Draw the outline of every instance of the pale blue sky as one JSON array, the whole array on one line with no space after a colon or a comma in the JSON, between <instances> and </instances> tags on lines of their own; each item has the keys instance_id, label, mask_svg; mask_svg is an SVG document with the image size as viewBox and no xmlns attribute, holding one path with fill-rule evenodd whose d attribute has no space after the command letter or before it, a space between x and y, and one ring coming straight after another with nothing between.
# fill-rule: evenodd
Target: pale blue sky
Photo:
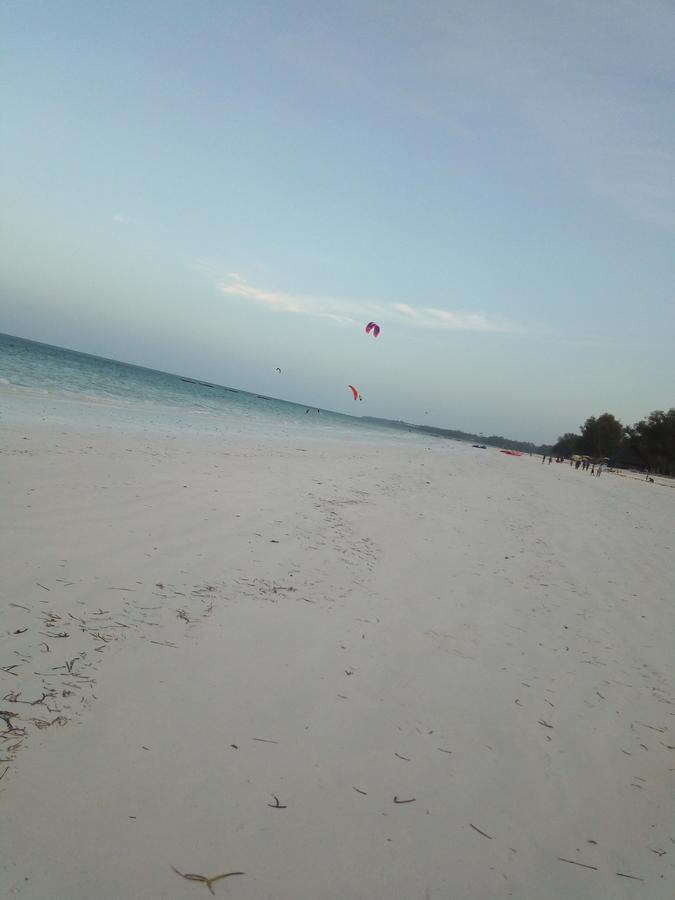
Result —
<instances>
[{"instance_id":1,"label":"pale blue sky","mask_svg":"<svg viewBox=\"0 0 675 900\"><path fill-rule=\"evenodd\" d=\"M588 416L610 410L627 423L675 403L675 6L669 2L497 2L172 2L6 2L0 6L0 87L2 190L0 330L318 406L542 441L576 428ZM362 333L370 318L383 326L377 341ZM365 400L355 409L346 382L359 385Z\"/></svg>"}]
</instances>

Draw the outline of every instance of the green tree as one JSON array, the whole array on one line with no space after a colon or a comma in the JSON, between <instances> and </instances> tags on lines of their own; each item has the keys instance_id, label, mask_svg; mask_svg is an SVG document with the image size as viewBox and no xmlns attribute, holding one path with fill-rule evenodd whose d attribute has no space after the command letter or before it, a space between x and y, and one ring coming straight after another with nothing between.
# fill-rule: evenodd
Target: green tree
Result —
<instances>
[{"instance_id":1,"label":"green tree","mask_svg":"<svg viewBox=\"0 0 675 900\"><path fill-rule=\"evenodd\" d=\"M579 445L580 439L579 435L572 433L566 433L558 438L552 449L552 454L559 456L569 457L575 454Z\"/></svg>"},{"instance_id":2,"label":"green tree","mask_svg":"<svg viewBox=\"0 0 675 900\"><path fill-rule=\"evenodd\" d=\"M675 407L666 412L658 410L651 413L646 420L642 420L626 429L627 435L626 443L628 452L643 464L655 470L666 473L672 472L675 468Z\"/></svg>"},{"instance_id":3,"label":"green tree","mask_svg":"<svg viewBox=\"0 0 675 900\"><path fill-rule=\"evenodd\" d=\"M624 436L625 430L621 422L609 413L604 413L597 418L591 417L582 425L578 448L580 452L595 458L602 458L613 455L618 450Z\"/></svg>"}]
</instances>

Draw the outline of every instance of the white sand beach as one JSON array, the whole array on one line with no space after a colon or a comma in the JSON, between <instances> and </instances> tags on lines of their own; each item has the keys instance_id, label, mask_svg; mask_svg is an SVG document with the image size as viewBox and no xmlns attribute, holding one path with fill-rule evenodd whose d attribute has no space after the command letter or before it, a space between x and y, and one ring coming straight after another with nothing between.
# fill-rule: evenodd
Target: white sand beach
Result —
<instances>
[{"instance_id":1,"label":"white sand beach","mask_svg":"<svg viewBox=\"0 0 675 900\"><path fill-rule=\"evenodd\" d=\"M214 896L235 900L458 900L578 898L672 898L675 892L674 489L605 473L598 479L564 466L438 440L407 446L257 441L53 431L38 425L6 427L2 437L2 569L0 669L0 896L48 900L209 897L208 884L176 874L246 873L212 882Z\"/></svg>"}]
</instances>

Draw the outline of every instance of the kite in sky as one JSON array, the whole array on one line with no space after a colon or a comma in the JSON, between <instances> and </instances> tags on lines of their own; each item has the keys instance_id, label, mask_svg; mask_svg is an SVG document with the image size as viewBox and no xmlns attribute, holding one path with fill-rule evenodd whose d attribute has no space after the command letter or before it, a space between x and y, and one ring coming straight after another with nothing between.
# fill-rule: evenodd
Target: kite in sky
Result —
<instances>
[{"instance_id":1,"label":"kite in sky","mask_svg":"<svg viewBox=\"0 0 675 900\"><path fill-rule=\"evenodd\" d=\"M365 329L367 334L372 334L373 337L378 337L381 331L380 326L376 323L371 321L367 325Z\"/></svg>"},{"instance_id":2,"label":"kite in sky","mask_svg":"<svg viewBox=\"0 0 675 900\"><path fill-rule=\"evenodd\" d=\"M351 389L351 390L353 394L354 400L361 400L363 399L361 395L357 389L351 384L347 386Z\"/></svg>"}]
</instances>

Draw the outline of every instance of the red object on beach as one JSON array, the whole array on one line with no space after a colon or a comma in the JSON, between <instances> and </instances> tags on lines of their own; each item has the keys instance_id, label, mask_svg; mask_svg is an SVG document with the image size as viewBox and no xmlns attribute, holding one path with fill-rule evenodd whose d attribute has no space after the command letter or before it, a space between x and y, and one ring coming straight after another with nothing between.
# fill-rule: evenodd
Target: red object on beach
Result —
<instances>
[{"instance_id":1,"label":"red object on beach","mask_svg":"<svg viewBox=\"0 0 675 900\"><path fill-rule=\"evenodd\" d=\"M506 449L501 449L499 452L503 453L507 455L516 456L522 456L524 452L514 450Z\"/></svg>"}]
</instances>

